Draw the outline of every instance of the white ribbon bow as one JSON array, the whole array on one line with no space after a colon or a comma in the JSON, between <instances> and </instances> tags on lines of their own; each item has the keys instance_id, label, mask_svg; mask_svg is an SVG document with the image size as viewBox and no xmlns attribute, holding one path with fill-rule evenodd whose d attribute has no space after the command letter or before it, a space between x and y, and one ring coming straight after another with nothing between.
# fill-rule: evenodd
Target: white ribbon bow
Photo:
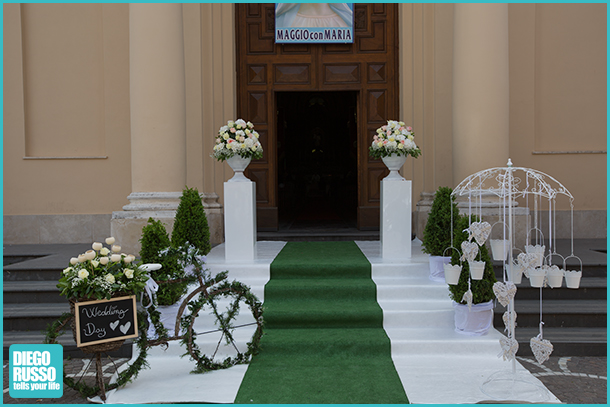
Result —
<instances>
[{"instance_id":1,"label":"white ribbon bow","mask_svg":"<svg viewBox=\"0 0 610 407\"><path fill-rule=\"evenodd\" d=\"M153 304L154 298L155 293L158 291L159 287L157 283L149 276L145 286L145 291L149 298L149 302L148 306L144 306L144 308L149 308ZM154 263L147 264L141 265L141 268L146 271L152 271L161 269L162 265ZM143 297L144 293L142 293L141 299L141 303L143 303Z\"/></svg>"}]
</instances>

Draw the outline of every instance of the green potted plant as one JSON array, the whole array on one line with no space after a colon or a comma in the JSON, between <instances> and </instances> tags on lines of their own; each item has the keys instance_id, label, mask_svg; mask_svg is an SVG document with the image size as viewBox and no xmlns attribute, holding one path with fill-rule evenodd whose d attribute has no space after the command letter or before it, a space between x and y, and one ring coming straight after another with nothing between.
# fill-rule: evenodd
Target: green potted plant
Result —
<instances>
[{"instance_id":1,"label":"green potted plant","mask_svg":"<svg viewBox=\"0 0 610 407\"><path fill-rule=\"evenodd\" d=\"M196 188L184 188L176 214L171 239L171 243L173 247L185 246L189 244L195 247L207 255L211 249L210 238L210 233L207 219L200 195Z\"/></svg>"},{"instance_id":2,"label":"green potted plant","mask_svg":"<svg viewBox=\"0 0 610 407\"><path fill-rule=\"evenodd\" d=\"M441 282L445 281L444 269L444 264L448 264L451 259L451 250L446 250L452 246L451 231L456 229L459 216L459 211L455 202L455 198L452 194L452 189L448 187L440 187L435 194L433 202L424 231L422 244L423 248L423 252L429 254L430 273L429 278L434 281ZM454 242L454 247L459 248Z\"/></svg>"},{"instance_id":3,"label":"green potted plant","mask_svg":"<svg viewBox=\"0 0 610 407\"><path fill-rule=\"evenodd\" d=\"M176 303L187 291L187 282L179 282L167 283L173 281L180 280L183 276L183 272L179 264L177 255L168 253L171 245L169 236L162 222L149 218L146 226L142 229L140 258L143 263L157 263L162 265L161 269L150 271L151 277L159 286L158 290L156 293L157 305L164 306L170 306Z\"/></svg>"},{"instance_id":4,"label":"green potted plant","mask_svg":"<svg viewBox=\"0 0 610 407\"><path fill-rule=\"evenodd\" d=\"M482 279L476 280L471 277L469 262L464 260L461 252L453 251L451 259L451 265L461 265L462 269L457 285L449 284L450 297L454 303L456 332L471 335L485 335L493 323L493 308L495 296L493 286L497 281L494 273L492 260L485 245L480 246L475 242L479 248L477 258L485 263ZM454 247L462 248L462 242L470 241L468 229L471 223L480 221L477 216L460 215L454 230ZM472 302L470 306L465 295L468 291L472 296Z\"/></svg>"}]
</instances>

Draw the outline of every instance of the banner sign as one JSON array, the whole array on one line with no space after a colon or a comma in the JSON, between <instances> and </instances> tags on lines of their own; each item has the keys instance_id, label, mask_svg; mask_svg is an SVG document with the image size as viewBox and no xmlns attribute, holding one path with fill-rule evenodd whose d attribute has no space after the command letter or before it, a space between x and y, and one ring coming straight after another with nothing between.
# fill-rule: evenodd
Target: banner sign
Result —
<instances>
[{"instance_id":1,"label":"banner sign","mask_svg":"<svg viewBox=\"0 0 610 407\"><path fill-rule=\"evenodd\" d=\"M275 43L354 43L354 30L353 3L275 3Z\"/></svg>"},{"instance_id":2,"label":"banner sign","mask_svg":"<svg viewBox=\"0 0 610 407\"><path fill-rule=\"evenodd\" d=\"M79 302L75 303L76 340L78 347L138 337L136 309L136 300L135 296L126 296L106 300Z\"/></svg>"}]
</instances>

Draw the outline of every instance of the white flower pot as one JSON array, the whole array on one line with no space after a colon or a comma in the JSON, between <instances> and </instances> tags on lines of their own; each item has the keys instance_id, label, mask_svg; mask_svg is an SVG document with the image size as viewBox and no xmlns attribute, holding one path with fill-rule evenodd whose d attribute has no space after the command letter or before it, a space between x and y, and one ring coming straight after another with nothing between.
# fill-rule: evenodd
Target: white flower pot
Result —
<instances>
[{"instance_id":1,"label":"white flower pot","mask_svg":"<svg viewBox=\"0 0 610 407\"><path fill-rule=\"evenodd\" d=\"M470 270L470 274L473 280L482 280L483 278L484 271L485 267L485 263L484 261L480 261L472 260L473 261L468 261Z\"/></svg>"},{"instance_id":2,"label":"white flower pot","mask_svg":"<svg viewBox=\"0 0 610 407\"><path fill-rule=\"evenodd\" d=\"M455 331L462 334L476 336L485 335L492 326L494 314L493 311L493 300L485 303L473 304L470 309L467 305L465 305L453 302L454 312Z\"/></svg>"},{"instance_id":3,"label":"white flower pot","mask_svg":"<svg viewBox=\"0 0 610 407\"><path fill-rule=\"evenodd\" d=\"M547 273L548 285L552 288L560 288L562 285L564 274L564 270L560 269L556 266L552 266L547 269Z\"/></svg>"},{"instance_id":4,"label":"white flower pot","mask_svg":"<svg viewBox=\"0 0 610 407\"><path fill-rule=\"evenodd\" d=\"M530 283L531 287L543 287L544 282L546 275L546 270L540 268L536 268L534 269L530 269L529 271L529 275Z\"/></svg>"},{"instance_id":5,"label":"white flower pot","mask_svg":"<svg viewBox=\"0 0 610 407\"><path fill-rule=\"evenodd\" d=\"M226 182L246 182L250 181L243 173L251 161L251 157L244 158L236 154L226 160L227 162L234 172L234 176Z\"/></svg>"},{"instance_id":6,"label":"white flower pot","mask_svg":"<svg viewBox=\"0 0 610 407\"><path fill-rule=\"evenodd\" d=\"M490 243L492 251L493 259L498 261L502 261L506 260L510 245L510 241L507 239L490 239Z\"/></svg>"},{"instance_id":7,"label":"white flower pot","mask_svg":"<svg viewBox=\"0 0 610 407\"><path fill-rule=\"evenodd\" d=\"M536 255L536 261L534 265L536 267L541 267L543 262L545 249L545 245L527 245L525 246L526 250L526 253L530 253Z\"/></svg>"},{"instance_id":8,"label":"white flower pot","mask_svg":"<svg viewBox=\"0 0 610 407\"><path fill-rule=\"evenodd\" d=\"M458 265L444 264L444 271L445 281L447 284L456 285L458 284L462 268L462 266Z\"/></svg>"},{"instance_id":9,"label":"white flower pot","mask_svg":"<svg viewBox=\"0 0 610 407\"><path fill-rule=\"evenodd\" d=\"M580 288L579 287L580 282L582 274L582 271L580 271L566 270L565 275L566 284L567 288L576 289Z\"/></svg>"},{"instance_id":10,"label":"white flower pot","mask_svg":"<svg viewBox=\"0 0 610 407\"><path fill-rule=\"evenodd\" d=\"M450 263L452 257L444 256L429 256L429 266L430 270L429 279L436 282L445 282L444 265Z\"/></svg>"},{"instance_id":11,"label":"white flower pot","mask_svg":"<svg viewBox=\"0 0 610 407\"><path fill-rule=\"evenodd\" d=\"M398 172L404 164L406 162L407 156L397 155L393 154L393 155L386 157L382 157L382 160L387 167L390 171L389 175L383 179L400 179L400 180L404 179Z\"/></svg>"},{"instance_id":12,"label":"white flower pot","mask_svg":"<svg viewBox=\"0 0 610 407\"><path fill-rule=\"evenodd\" d=\"M511 281L515 284L521 284L522 280L523 273L523 269L521 265L517 261L513 261L513 262L510 266L509 264L510 277Z\"/></svg>"}]
</instances>

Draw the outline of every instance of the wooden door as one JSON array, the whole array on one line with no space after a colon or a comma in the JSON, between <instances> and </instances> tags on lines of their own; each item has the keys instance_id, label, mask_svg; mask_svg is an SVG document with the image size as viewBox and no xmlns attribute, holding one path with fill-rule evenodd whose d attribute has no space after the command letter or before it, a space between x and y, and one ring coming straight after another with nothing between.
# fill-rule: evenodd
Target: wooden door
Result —
<instances>
[{"instance_id":1,"label":"wooden door","mask_svg":"<svg viewBox=\"0 0 610 407\"><path fill-rule=\"evenodd\" d=\"M257 223L259 230L278 230L277 163L276 125L277 121L276 92L290 91L358 91L358 228L363 230L379 228L380 181L388 172L382 161L369 158L368 149L376 129L390 119L398 119L399 106L398 77L398 4L354 4L355 31L354 44L274 44L274 3L236 4L237 102L238 117L251 121L259 133L264 150L264 158L250 163L246 175L256 183Z\"/></svg>"}]
</instances>

